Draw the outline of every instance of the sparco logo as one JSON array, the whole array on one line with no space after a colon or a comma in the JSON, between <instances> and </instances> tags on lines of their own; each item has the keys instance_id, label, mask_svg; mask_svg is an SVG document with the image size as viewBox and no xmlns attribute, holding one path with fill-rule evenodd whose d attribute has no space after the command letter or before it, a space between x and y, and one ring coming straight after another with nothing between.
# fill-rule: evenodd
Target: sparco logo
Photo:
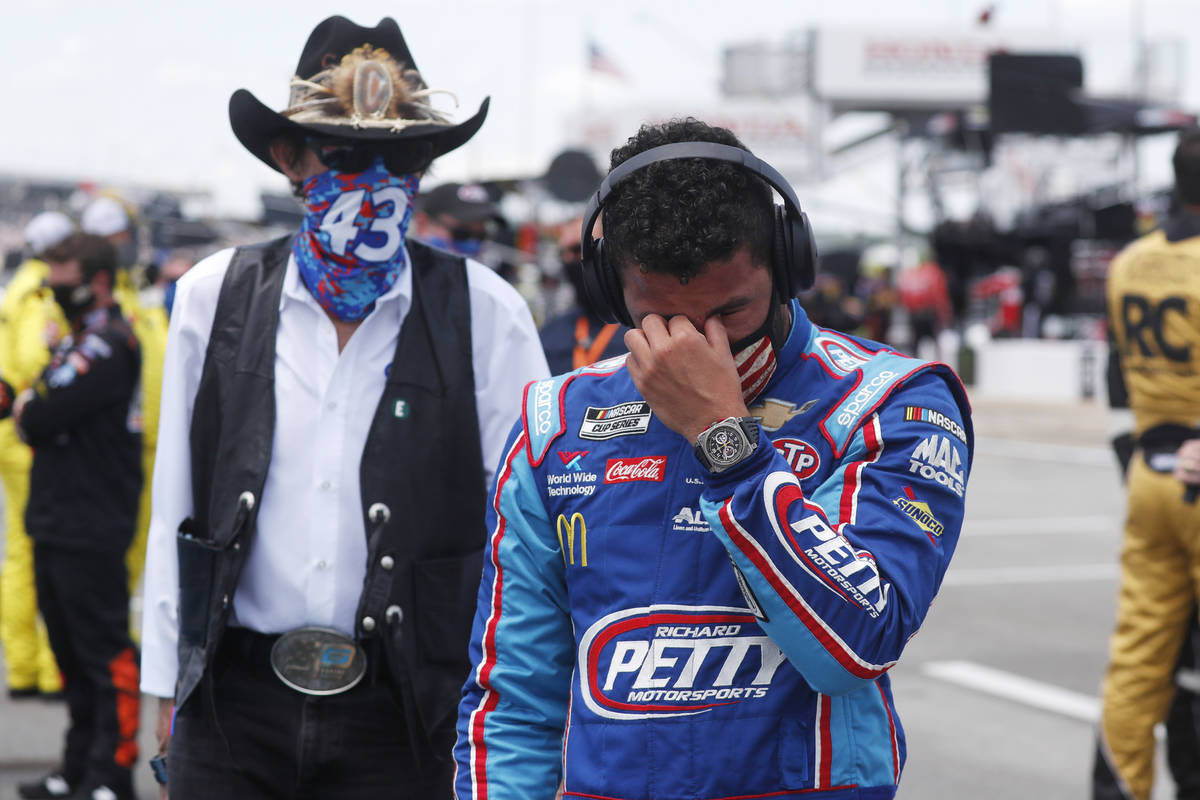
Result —
<instances>
[{"instance_id":1,"label":"sparco logo","mask_svg":"<svg viewBox=\"0 0 1200 800\"><path fill-rule=\"evenodd\" d=\"M663 482L667 456L648 456L640 458L630 458L608 459L606 467L605 482L609 484L636 481Z\"/></svg>"},{"instance_id":2,"label":"sparco logo","mask_svg":"<svg viewBox=\"0 0 1200 800\"><path fill-rule=\"evenodd\" d=\"M603 718L625 720L702 714L714 708L768 696L786 657L758 626L755 618L746 608L661 605L617 611L597 620L580 639L578 658L582 697L590 710Z\"/></svg>"},{"instance_id":3,"label":"sparco logo","mask_svg":"<svg viewBox=\"0 0 1200 800\"><path fill-rule=\"evenodd\" d=\"M643 401L633 401L606 408L588 407L579 432L581 438L592 440L604 440L624 435L643 434L648 430L651 415L650 405Z\"/></svg>"},{"instance_id":4,"label":"sparco logo","mask_svg":"<svg viewBox=\"0 0 1200 800\"><path fill-rule=\"evenodd\" d=\"M553 381L541 381L535 388L535 430L538 435L546 435L550 432L553 425L552 403L554 386Z\"/></svg>"},{"instance_id":5,"label":"sparco logo","mask_svg":"<svg viewBox=\"0 0 1200 800\"><path fill-rule=\"evenodd\" d=\"M841 410L837 418L838 424L844 426L852 426L869 404L880 392L887 383L897 375L894 371L887 370L880 373L865 386L859 389L852 398Z\"/></svg>"}]
</instances>

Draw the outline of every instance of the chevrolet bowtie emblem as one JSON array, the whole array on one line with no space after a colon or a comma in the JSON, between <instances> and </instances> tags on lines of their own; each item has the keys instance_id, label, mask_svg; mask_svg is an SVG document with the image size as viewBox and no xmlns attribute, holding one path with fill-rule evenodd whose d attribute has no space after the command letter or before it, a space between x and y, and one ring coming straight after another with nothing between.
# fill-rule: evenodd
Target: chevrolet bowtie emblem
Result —
<instances>
[{"instance_id":1,"label":"chevrolet bowtie emblem","mask_svg":"<svg viewBox=\"0 0 1200 800\"><path fill-rule=\"evenodd\" d=\"M810 400L798 409L794 403L785 402L774 398L767 398L765 401L750 408L749 411L751 415L759 418L764 429L771 431L779 430L790 420L807 412L814 406L817 400Z\"/></svg>"}]
</instances>

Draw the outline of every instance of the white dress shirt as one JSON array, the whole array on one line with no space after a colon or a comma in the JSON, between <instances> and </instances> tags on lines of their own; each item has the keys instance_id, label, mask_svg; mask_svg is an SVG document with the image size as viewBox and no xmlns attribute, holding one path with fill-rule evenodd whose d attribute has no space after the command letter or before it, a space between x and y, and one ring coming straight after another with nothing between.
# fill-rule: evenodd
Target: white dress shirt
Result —
<instances>
[{"instance_id":1,"label":"white dress shirt","mask_svg":"<svg viewBox=\"0 0 1200 800\"><path fill-rule=\"evenodd\" d=\"M294 259L289 258L281 297L275 361L276 420L270 466L260 503L255 536L232 602L235 623L268 634L308 625L330 626L353 636L355 612L365 576L366 548L359 479L361 455L389 369L404 369L404 364L392 365L398 334L412 301L412 271L405 268L396 284L382 296L339 354L335 327L300 278ZM152 490L152 513L144 586L141 689L160 698L173 696L177 677L177 604L178 598L177 527L193 511L189 435L192 412L221 286L233 253L231 248L201 261L179 281L170 326L164 367L158 443ZM505 281L483 265L467 261L475 392L486 481L490 482L507 436L520 411L523 385L549 375L537 332L525 302Z\"/></svg>"}]
</instances>

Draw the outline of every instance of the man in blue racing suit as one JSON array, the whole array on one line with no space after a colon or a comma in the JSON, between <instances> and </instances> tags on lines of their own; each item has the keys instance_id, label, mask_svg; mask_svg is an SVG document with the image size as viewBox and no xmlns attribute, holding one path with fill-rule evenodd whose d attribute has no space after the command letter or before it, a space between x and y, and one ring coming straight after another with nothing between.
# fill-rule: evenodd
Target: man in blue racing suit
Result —
<instances>
[{"instance_id":1,"label":"man in blue racing suit","mask_svg":"<svg viewBox=\"0 0 1200 800\"><path fill-rule=\"evenodd\" d=\"M791 294L811 282L814 254L805 216L779 174L749 154L730 132L691 119L644 127L612 156L612 169L584 222L585 268L610 317L630 325L628 355L530 385L494 486L487 549L458 728L456 790L459 798L596 798L681 800L735 797L893 798L908 751L886 674L923 620L948 567L960 531L973 439L965 393L949 368L907 358L874 343L813 326ZM602 207L605 238L593 243L589 232ZM774 208L769 185L781 191L786 205Z\"/></svg>"}]
</instances>

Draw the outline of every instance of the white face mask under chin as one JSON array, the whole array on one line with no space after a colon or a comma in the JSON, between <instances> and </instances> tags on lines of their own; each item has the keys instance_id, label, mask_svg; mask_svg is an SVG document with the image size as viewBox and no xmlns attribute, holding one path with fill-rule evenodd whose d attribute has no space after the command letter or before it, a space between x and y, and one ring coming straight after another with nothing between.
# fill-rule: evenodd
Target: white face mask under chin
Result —
<instances>
[{"instance_id":1,"label":"white face mask under chin","mask_svg":"<svg viewBox=\"0 0 1200 800\"><path fill-rule=\"evenodd\" d=\"M744 402L749 405L771 378L777 366L777 358L769 336L763 336L734 354L734 360L738 372Z\"/></svg>"}]
</instances>

